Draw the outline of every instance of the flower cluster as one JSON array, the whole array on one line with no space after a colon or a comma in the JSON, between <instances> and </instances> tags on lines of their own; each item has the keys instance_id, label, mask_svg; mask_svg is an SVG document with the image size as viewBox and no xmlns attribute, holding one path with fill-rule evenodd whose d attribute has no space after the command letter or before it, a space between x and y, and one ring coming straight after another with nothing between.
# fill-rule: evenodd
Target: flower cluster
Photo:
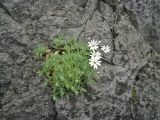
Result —
<instances>
[{"instance_id":1,"label":"flower cluster","mask_svg":"<svg viewBox=\"0 0 160 120\"><path fill-rule=\"evenodd\" d=\"M92 41L88 42L88 46L89 46L91 51L92 51L90 56L92 57L88 60L91 61L89 63L91 66L92 67L95 69L97 69L97 66L101 65L101 59L100 61L101 57L102 59L101 54L98 50L99 47L98 46L100 43L100 41L90 40ZM101 48L101 49L104 53L108 53L110 51L110 47L107 45L103 45Z\"/></svg>"}]
</instances>

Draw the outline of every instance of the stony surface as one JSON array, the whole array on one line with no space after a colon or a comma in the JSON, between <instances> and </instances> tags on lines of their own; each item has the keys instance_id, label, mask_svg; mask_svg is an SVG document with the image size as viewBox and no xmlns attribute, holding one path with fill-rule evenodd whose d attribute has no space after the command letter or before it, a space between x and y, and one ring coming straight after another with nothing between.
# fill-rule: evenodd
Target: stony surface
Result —
<instances>
[{"instance_id":1,"label":"stony surface","mask_svg":"<svg viewBox=\"0 0 160 120\"><path fill-rule=\"evenodd\" d=\"M143 33L144 39L153 47L159 52L160 52L160 46L159 48L160 42L160 27L159 29L160 23L160 19L159 21L160 15L160 1L158 0L120 0L123 5L127 8L135 13L137 17L136 18L139 22L141 30Z\"/></svg>"},{"instance_id":2,"label":"stony surface","mask_svg":"<svg viewBox=\"0 0 160 120\"><path fill-rule=\"evenodd\" d=\"M160 65L160 57L158 53L160 49L159 20L160 5L159 0L153 0L152 2L149 0L66 0L0 0L0 86L0 102L0 115L2 120L159 120L160 118ZM40 42L49 43L49 39L55 37L58 33L62 33L67 37L71 35L74 35L81 40L87 41L88 37L102 41L102 44L109 44L113 51L104 56L103 66L99 70L99 75L96 85L90 85L86 88L88 92L80 96L73 96L71 100L61 99L60 101L54 102L50 94L50 90L43 86L43 82L44 80L36 75L36 70L39 68L40 64L33 56L32 51L35 45Z\"/></svg>"}]
</instances>

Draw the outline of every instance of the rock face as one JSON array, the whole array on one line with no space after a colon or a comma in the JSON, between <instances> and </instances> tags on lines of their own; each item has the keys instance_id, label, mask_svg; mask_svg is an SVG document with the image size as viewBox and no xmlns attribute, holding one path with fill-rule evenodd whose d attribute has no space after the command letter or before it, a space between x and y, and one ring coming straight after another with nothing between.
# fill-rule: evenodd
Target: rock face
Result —
<instances>
[{"instance_id":1,"label":"rock face","mask_svg":"<svg viewBox=\"0 0 160 120\"><path fill-rule=\"evenodd\" d=\"M160 4L159 0L85 0L5 0L1 0L0 3L0 85L0 101L0 115L2 120L160 120L160 58L159 54L160 48L160 27L159 17L160 13ZM80 96L73 96L70 100L62 99L54 103L50 94L51 91L43 86L44 79L41 78L36 75L36 71L39 67L41 63L35 60L32 53L32 51L36 43L42 42L49 43L49 39L55 37L58 33L63 33L65 37L72 35L87 42L87 38L90 37L101 41L101 44L109 44L113 50L108 54L104 56L106 61L99 69L99 76L95 85L90 85L86 88L88 92Z\"/></svg>"},{"instance_id":2,"label":"rock face","mask_svg":"<svg viewBox=\"0 0 160 120\"><path fill-rule=\"evenodd\" d=\"M144 39L154 48L159 52L160 52L160 46L159 48L160 42L160 27L159 29L160 23L160 19L159 21L160 15L160 1L158 0L120 0L121 4L122 2L125 7L126 5L126 8L132 11L136 14L137 18L136 18L139 22L141 29L142 27L141 31L143 31Z\"/></svg>"}]
</instances>

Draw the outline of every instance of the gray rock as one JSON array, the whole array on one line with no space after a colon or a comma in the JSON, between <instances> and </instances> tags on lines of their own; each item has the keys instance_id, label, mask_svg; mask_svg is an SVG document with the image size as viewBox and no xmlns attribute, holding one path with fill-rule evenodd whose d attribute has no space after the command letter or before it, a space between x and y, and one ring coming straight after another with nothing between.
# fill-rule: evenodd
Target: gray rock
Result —
<instances>
[{"instance_id":1,"label":"gray rock","mask_svg":"<svg viewBox=\"0 0 160 120\"><path fill-rule=\"evenodd\" d=\"M141 29L144 33L143 36L148 43L159 52L160 52L160 46L159 48L160 42L160 27L159 29L160 23L160 19L159 21L160 15L160 1L158 0L127 0L120 0L122 4L124 4L126 8L132 11L136 14L136 18L139 22L141 25Z\"/></svg>"},{"instance_id":2,"label":"gray rock","mask_svg":"<svg viewBox=\"0 0 160 120\"><path fill-rule=\"evenodd\" d=\"M11 57L10 58L9 54L5 53L0 53L0 62L11 64L13 63L13 61Z\"/></svg>"},{"instance_id":3,"label":"gray rock","mask_svg":"<svg viewBox=\"0 0 160 120\"><path fill-rule=\"evenodd\" d=\"M0 115L2 120L86 120L160 120L160 88L160 57L158 53L160 49L159 44L159 20L159 1L139 0L141 1L133 0L51 0L47 1L41 0L1 0L0 3L0 59L0 108ZM86 86L87 93L77 96L72 96L70 100L62 99L56 102L52 100L51 91L43 86L44 79L37 76L36 72L41 63L36 61L31 53L35 45L40 42L44 42L48 44L50 39L60 33L62 33L66 38L72 35L87 42L87 38L96 39L101 42L101 45L108 44L112 48L111 52L107 54L103 54L104 58L102 65L98 70L97 84Z\"/></svg>"}]
</instances>

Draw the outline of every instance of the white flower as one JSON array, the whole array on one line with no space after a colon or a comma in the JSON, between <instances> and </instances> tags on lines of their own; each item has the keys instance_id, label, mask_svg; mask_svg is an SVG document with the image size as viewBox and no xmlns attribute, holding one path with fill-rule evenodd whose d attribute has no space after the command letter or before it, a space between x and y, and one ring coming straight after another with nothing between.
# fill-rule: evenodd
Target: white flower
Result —
<instances>
[{"instance_id":1,"label":"white flower","mask_svg":"<svg viewBox=\"0 0 160 120\"><path fill-rule=\"evenodd\" d=\"M106 53L110 52L110 48L107 44L106 47L104 44L101 49L104 53Z\"/></svg>"},{"instance_id":2,"label":"white flower","mask_svg":"<svg viewBox=\"0 0 160 120\"><path fill-rule=\"evenodd\" d=\"M95 57L90 57L92 58L88 60L91 61L88 63L92 66L91 67L93 66L94 69L97 69L97 66L100 65L101 65L101 61Z\"/></svg>"},{"instance_id":3,"label":"white flower","mask_svg":"<svg viewBox=\"0 0 160 120\"><path fill-rule=\"evenodd\" d=\"M91 55L91 59L93 57L99 60L101 57L101 53L98 51L95 52L94 50L93 53L92 51L90 57Z\"/></svg>"},{"instance_id":4,"label":"white flower","mask_svg":"<svg viewBox=\"0 0 160 120\"><path fill-rule=\"evenodd\" d=\"M98 45L100 42L93 40L90 42L88 42L88 46L89 46L92 51L93 49L93 51L98 49Z\"/></svg>"}]
</instances>

